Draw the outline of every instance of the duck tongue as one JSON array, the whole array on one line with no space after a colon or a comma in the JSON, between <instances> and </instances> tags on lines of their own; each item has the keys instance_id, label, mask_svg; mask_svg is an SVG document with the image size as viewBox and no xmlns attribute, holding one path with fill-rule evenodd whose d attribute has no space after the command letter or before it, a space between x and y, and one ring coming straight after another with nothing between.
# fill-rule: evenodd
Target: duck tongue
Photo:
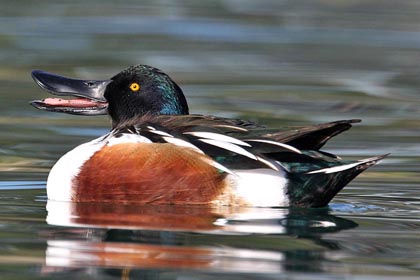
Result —
<instances>
[{"instance_id":1,"label":"duck tongue","mask_svg":"<svg viewBox=\"0 0 420 280\"><path fill-rule=\"evenodd\" d=\"M47 98L43 100L44 105L63 107L85 108L88 107L97 107L103 105L103 104L104 103L95 101L85 98L65 99L57 98Z\"/></svg>"}]
</instances>

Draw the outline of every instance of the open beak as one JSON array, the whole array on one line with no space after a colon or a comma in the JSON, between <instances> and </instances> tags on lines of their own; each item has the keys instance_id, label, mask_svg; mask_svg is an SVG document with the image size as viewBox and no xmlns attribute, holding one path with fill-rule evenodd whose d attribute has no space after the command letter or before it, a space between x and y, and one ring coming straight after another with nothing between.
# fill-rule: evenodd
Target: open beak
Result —
<instances>
[{"instance_id":1,"label":"open beak","mask_svg":"<svg viewBox=\"0 0 420 280\"><path fill-rule=\"evenodd\" d=\"M112 80L80 80L68 78L38 70L34 70L32 73L32 77L40 87L57 96L76 97L71 99L59 98L48 98L41 100L35 100L30 102L31 105L38 109L42 110L67 113L81 115L98 115L107 114L108 103L104 97L104 93L107 86Z\"/></svg>"}]
</instances>

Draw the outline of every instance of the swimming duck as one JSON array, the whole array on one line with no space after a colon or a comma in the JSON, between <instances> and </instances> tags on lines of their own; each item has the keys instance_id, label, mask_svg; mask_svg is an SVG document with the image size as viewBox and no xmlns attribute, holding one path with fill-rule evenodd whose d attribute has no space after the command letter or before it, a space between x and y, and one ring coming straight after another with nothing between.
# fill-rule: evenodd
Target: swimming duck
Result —
<instances>
[{"instance_id":1,"label":"swimming duck","mask_svg":"<svg viewBox=\"0 0 420 280\"><path fill-rule=\"evenodd\" d=\"M330 138L348 129L359 120L344 120L287 130L270 131L254 123L236 119L190 114L186 99L181 89L167 74L156 68L144 65L137 65L129 67L108 80L80 80L68 78L38 70L32 71L32 77L40 87L55 95L74 98L49 98L31 101L31 105L42 110L81 115L109 114L112 120L112 129L108 134L76 147L59 159L50 172L47 183L47 192L49 200L81 202L107 202L153 204L181 204L265 207L325 207L342 188L363 171L386 156L379 156L352 162L342 161L338 156L319 150Z\"/></svg>"}]
</instances>

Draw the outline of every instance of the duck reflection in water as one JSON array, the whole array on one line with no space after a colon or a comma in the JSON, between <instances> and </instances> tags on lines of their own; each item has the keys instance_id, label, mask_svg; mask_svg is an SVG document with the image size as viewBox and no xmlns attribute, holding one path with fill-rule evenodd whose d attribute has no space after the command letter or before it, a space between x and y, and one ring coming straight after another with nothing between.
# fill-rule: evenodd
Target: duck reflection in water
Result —
<instances>
[{"instance_id":1,"label":"duck reflection in water","mask_svg":"<svg viewBox=\"0 0 420 280\"><path fill-rule=\"evenodd\" d=\"M48 201L48 223L52 225L65 226L48 237L48 246L46 252L46 266L43 271L84 270L88 267L95 270L95 275L104 276L109 274L135 278L151 274L156 275L172 273L174 278L182 273L198 275L202 273L237 273L269 275L281 273L285 271L322 271L319 262L323 261L325 252L337 249L339 244L323 239L324 234L350 229L358 226L353 221L330 215L328 208L317 209L273 208L218 208L170 206L147 206L101 203L66 203Z\"/></svg>"}]
</instances>

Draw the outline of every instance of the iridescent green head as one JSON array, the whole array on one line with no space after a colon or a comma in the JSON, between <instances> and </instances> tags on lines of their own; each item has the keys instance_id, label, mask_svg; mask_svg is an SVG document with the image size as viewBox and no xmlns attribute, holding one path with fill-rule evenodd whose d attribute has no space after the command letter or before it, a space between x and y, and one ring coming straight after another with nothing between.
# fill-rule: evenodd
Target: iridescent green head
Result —
<instances>
[{"instance_id":1,"label":"iridescent green head","mask_svg":"<svg viewBox=\"0 0 420 280\"><path fill-rule=\"evenodd\" d=\"M111 82L107 85L104 96L108 103L108 112L114 122L120 122L147 113L159 115L177 115L188 114L188 106L184 94L180 88L169 76L158 69L144 65L138 65L130 67L111 78Z\"/></svg>"}]
</instances>

